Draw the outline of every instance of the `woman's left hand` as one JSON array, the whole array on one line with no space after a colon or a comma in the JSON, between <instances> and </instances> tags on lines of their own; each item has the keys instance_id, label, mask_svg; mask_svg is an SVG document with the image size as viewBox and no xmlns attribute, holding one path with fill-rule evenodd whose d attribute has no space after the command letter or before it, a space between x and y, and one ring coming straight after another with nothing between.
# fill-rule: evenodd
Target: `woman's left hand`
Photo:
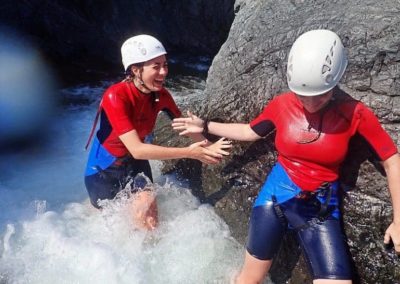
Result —
<instances>
[{"instance_id":1,"label":"woman's left hand","mask_svg":"<svg viewBox=\"0 0 400 284\"><path fill-rule=\"evenodd\" d=\"M395 224L397 223L392 222L388 228L385 233L384 239L384 243L388 245L390 242L390 240L392 240L394 247L395 250L397 254L400 254L400 224Z\"/></svg>"}]
</instances>

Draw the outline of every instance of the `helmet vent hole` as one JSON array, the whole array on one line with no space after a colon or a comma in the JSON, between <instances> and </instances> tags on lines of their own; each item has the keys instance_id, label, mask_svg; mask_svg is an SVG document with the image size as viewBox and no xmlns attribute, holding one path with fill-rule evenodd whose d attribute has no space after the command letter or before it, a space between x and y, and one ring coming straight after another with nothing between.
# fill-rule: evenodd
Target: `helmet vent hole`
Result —
<instances>
[{"instance_id":1,"label":"helmet vent hole","mask_svg":"<svg viewBox=\"0 0 400 284\"><path fill-rule=\"evenodd\" d=\"M333 77L332 74L328 74L325 79L326 83L329 84L333 81Z\"/></svg>"},{"instance_id":2,"label":"helmet vent hole","mask_svg":"<svg viewBox=\"0 0 400 284\"><path fill-rule=\"evenodd\" d=\"M324 64L322 68L322 74L324 74L331 71L331 69L328 65Z\"/></svg>"},{"instance_id":3,"label":"helmet vent hole","mask_svg":"<svg viewBox=\"0 0 400 284\"><path fill-rule=\"evenodd\" d=\"M333 42L333 45L330 50L330 54L333 58L334 53L334 49L337 43L336 40Z\"/></svg>"},{"instance_id":4,"label":"helmet vent hole","mask_svg":"<svg viewBox=\"0 0 400 284\"><path fill-rule=\"evenodd\" d=\"M325 60L328 65L332 65L332 61L329 55L328 54Z\"/></svg>"}]
</instances>

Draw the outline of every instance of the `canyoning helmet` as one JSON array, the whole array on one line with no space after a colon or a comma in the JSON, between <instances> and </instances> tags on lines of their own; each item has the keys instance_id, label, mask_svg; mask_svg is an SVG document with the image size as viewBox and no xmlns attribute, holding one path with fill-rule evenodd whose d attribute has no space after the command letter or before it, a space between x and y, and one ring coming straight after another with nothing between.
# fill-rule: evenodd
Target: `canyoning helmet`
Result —
<instances>
[{"instance_id":1,"label":"canyoning helmet","mask_svg":"<svg viewBox=\"0 0 400 284\"><path fill-rule=\"evenodd\" d=\"M129 66L133 64L145 62L152 59L167 53L164 47L161 42L152 36L143 34L132 37L126 40L123 44L121 48L122 61L125 72Z\"/></svg>"},{"instance_id":2,"label":"canyoning helmet","mask_svg":"<svg viewBox=\"0 0 400 284\"><path fill-rule=\"evenodd\" d=\"M305 33L296 39L289 53L287 69L287 80L289 89L298 95L307 96L315 96L323 94L334 88L338 83L345 71L348 61L344 47L340 39L336 33L328 30L313 30Z\"/></svg>"}]
</instances>

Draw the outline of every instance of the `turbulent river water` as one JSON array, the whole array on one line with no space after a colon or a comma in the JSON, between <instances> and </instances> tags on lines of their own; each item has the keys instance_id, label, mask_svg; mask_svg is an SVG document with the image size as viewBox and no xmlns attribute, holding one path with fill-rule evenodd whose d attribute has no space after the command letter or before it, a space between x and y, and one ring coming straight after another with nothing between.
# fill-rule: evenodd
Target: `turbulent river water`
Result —
<instances>
[{"instance_id":1,"label":"turbulent river water","mask_svg":"<svg viewBox=\"0 0 400 284\"><path fill-rule=\"evenodd\" d=\"M84 147L101 94L111 82L103 81L95 84L84 84L60 90L60 96L67 99L62 108L53 116L44 141L19 150L2 153L0 164L0 283L192 283L228 283L241 264L244 248L232 238L228 227L216 214L211 206L199 202L186 185L176 181L172 176L162 176L159 162L152 161L153 173L159 206L160 224L155 231L147 233L134 228L127 212L126 200L123 196L107 203L102 211L94 210L89 203L83 181L83 174L87 156ZM200 95L205 80L191 77L182 77L168 81L168 87L180 106L184 106L188 96ZM90 103L77 103L83 100Z\"/></svg>"}]
</instances>

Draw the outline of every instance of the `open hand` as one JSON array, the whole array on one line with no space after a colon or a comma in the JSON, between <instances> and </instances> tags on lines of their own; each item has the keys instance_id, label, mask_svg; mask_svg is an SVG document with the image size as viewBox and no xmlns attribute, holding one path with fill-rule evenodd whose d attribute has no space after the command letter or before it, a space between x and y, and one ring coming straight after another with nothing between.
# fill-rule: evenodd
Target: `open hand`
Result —
<instances>
[{"instance_id":1,"label":"open hand","mask_svg":"<svg viewBox=\"0 0 400 284\"><path fill-rule=\"evenodd\" d=\"M216 164L220 162L224 155L229 155L229 153L223 149L231 148L231 142L225 139L226 138L222 138L209 146L207 140L205 140L191 144L188 148L189 149L189 153L188 157L190 158L199 160L204 163L209 164Z\"/></svg>"},{"instance_id":2,"label":"open hand","mask_svg":"<svg viewBox=\"0 0 400 284\"><path fill-rule=\"evenodd\" d=\"M205 147L206 148L216 153L218 153L226 156L230 153L224 150L232 148L232 141L228 140L225 138L220 138L219 140L210 145Z\"/></svg>"},{"instance_id":3,"label":"open hand","mask_svg":"<svg viewBox=\"0 0 400 284\"><path fill-rule=\"evenodd\" d=\"M187 111L187 115L188 117L175 118L172 123L172 125L173 129L179 131L179 135L186 135L196 133L201 133L204 129L203 127L204 121L189 111Z\"/></svg>"},{"instance_id":4,"label":"open hand","mask_svg":"<svg viewBox=\"0 0 400 284\"><path fill-rule=\"evenodd\" d=\"M384 239L384 243L388 245L390 242L390 240L392 240L394 247L395 250L398 255L400 255L400 225L393 222L392 222L388 228L385 233Z\"/></svg>"}]
</instances>

